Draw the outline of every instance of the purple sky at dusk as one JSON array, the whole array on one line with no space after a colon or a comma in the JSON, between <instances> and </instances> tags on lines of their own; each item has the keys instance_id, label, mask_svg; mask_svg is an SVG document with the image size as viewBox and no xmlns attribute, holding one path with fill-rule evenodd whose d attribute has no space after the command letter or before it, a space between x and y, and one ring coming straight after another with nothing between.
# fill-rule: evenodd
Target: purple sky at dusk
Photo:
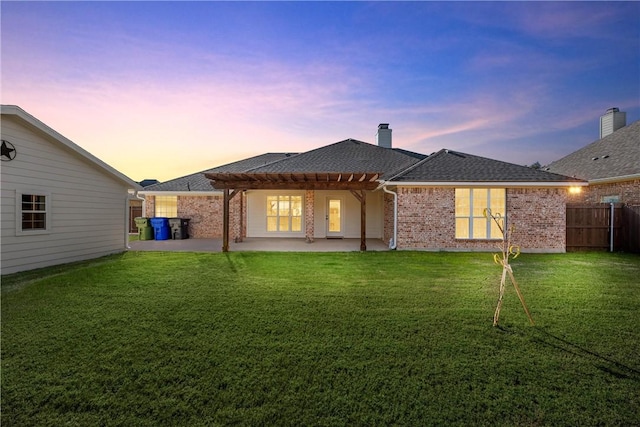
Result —
<instances>
[{"instance_id":1,"label":"purple sky at dusk","mask_svg":"<svg viewBox=\"0 0 640 427\"><path fill-rule=\"evenodd\" d=\"M302 152L349 138L374 143L378 123L391 123L394 146L427 154L445 148L520 164L549 163L597 139L600 115L613 106L627 112L627 124L640 119L640 2L37 2L1 2L1 103L17 105L134 180L154 178L164 181L265 152Z\"/></svg>"}]
</instances>

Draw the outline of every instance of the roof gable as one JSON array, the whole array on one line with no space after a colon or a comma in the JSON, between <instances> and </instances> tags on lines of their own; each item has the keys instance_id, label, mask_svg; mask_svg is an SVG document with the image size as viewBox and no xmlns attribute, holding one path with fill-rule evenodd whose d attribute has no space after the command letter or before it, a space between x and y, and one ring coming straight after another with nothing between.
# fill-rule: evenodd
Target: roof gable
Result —
<instances>
[{"instance_id":1,"label":"roof gable","mask_svg":"<svg viewBox=\"0 0 640 427\"><path fill-rule=\"evenodd\" d=\"M407 170L391 178L391 182L433 183L462 182L531 183L553 183L580 182L580 180L535 169L528 167L459 152L444 149L431 155Z\"/></svg>"},{"instance_id":2,"label":"roof gable","mask_svg":"<svg viewBox=\"0 0 640 427\"><path fill-rule=\"evenodd\" d=\"M1 105L0 110L2 115L8 115L16 117L25 125L41 132L48 136L49 140L58 144L65 149L70 151L78 155L94 167L106 173L110 176L128 185L133 189L138 189L142 188L139 184L106 163L96 157L87 151L19 107L14 105Z\"/></svg>"},{"instance_id":3,"label":"roof gable","mask_svg":"<svg viewBox=\"0 0 640 427\"><path fill-rule=\"evenodd\" d=\"M640 175L640 120L637 121L558 160L545 167L544 170L588 180L593 180Z\"/></svg>"}]
</instances>

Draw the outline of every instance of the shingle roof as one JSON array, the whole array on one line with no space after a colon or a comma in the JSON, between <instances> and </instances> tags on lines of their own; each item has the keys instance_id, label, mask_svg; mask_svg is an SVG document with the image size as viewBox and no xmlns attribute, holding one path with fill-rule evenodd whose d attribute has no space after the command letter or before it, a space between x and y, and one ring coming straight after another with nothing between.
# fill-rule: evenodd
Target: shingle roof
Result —
<instances>
[{"instance_id":1,"label":"shingle roof","mask_svg":"<svg viewBox=\"0 0 640 427\"><path fill-rule=\"evenodd\" d=\"M426 156L408 151L386 148L353 139L348 139L284 159L273 163L251 169L250 173L317 173L321 172L330 173L358 173L371 172L378 173L382 176L392 176L414 164Z\"/></svg>"},{"instance_id":2,"label":"shingle roof","mask_svg":"<svg viewBox=\"0 0 640 427\"><path fill-rule=\"evenodd\" d=\"M546 183L559 182L579 182L580 180L519 165L444 149L431 155L411 168L392 178L391 182L520 182L527 183L536 182Z\"/></svg>"},{"instance_id":3,"label":"shingle roof","mask_svg":"<svg viewBox=\"0 0 640 427\"><path fill-rule=\"evenodd\" d=\"M145 188L144 192L166 191L170 192L183 191L214 191L205 173L330 173L380 173L380 179L396 182L537 182L541 183L580 182L581 180L532 168L449 150L442 150L429 156L401 149L390 149L352 139L348 139L303 153L269 153L199 172Z\"/></svg>"},{"instance_id":4,"label":"shingle roof","mask_svg":"<svg viewBox=\"0 0 640 427\"><path fill-rule=\"evenodd\" d=\"M584 147L552 163L543 170L589 180L612 178L640 174L640 120L618 130L611 134Z\"/></svg>"},{"instance_id":5,"label":"shingle roof","mask_svg":"<svg viewBox=\"0 0 640 427\"><path fill-rule=\"evenodd\" d=\"M256 156L202 171L161 183L148 186L144 188L144 192L161 191L214 191L210 183L210 180L205 177L204 173L227 172L244 172L253 168L271 163L286 158L296 155L296 153L267 153Z\"/></svg>"}]
</instances>

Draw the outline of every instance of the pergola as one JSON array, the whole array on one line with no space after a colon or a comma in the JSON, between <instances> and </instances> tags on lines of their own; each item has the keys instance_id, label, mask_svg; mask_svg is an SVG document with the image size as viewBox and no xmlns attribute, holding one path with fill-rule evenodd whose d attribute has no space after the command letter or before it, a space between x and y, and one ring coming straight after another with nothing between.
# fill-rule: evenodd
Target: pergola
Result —
<instances>
[{"instance_id":1,"label":"pergola","mask_svg":"<svg viewBox=\"0 0 640 427\"><path fill-rule=\"evenodd\" d=\"M229 202L238 193L249 189L286 190L296 189L301 190L349 190L361 204L361 236L360 251L366 251L366 191L375 189L379 186L377 181L380 176L379 172L349 172L345 173L327 172L281 173L226 173L205 173L205 177L211 180L211 185L216 189L223 191L223 252L229 252Z\"/></svg>"}]
</instances>

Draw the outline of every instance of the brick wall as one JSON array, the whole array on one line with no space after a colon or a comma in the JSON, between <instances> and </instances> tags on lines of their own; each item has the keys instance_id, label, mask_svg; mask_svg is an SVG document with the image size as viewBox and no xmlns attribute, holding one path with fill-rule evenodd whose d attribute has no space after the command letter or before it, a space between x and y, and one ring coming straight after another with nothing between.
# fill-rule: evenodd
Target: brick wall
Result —
<instances>
[{"instance_id":1,"label":"brick wall","mask_svg":"<svg viewBox=\"0 0 640 427\"><path fill-rule=\"evenodd\" d=\"M188 233L191 238L220 238L222 234L223 210L223 199L220 194L215 196L178 196L177 203L177 211L178 217L190 219ZM155 217L155 196L146 196L146 217Z\"/></svg>"},{"instance_id":2,"label":"brick wall","mask_svg":"<svg viewBox=\"0 0 640 427\"><path fill-rule=\"evenodd\" d=\"M398 188L398 249L455 249L454 194L454 188Z\"/></svg>"},{"instance_id":3,"label":"brick wall","mask_svg":"<svg viewBox=\"0 0 640 427\"><path fill-rule=\"evenodd\" d=\"M242 213L244 210L244 193L242 192L236 195L229 201L229 237L230 241L242 241L243 237L243 233L246 234L245 226L246 224L246 218L242 217ZM220 226L220 235L215 237L222 237L223 215L223 198L220 197L221 200L220 207L221 205L219 218Z\"/></svg>"},{"instance_id":4,"label":"brick wall","mask_svg":"<svg viewBox=\"0 0 640 427\"><path fill-rule=\"evenodd\" d=\"M193 238L220 238L222 234L223 210L223 198L221 194L214 196L178 196L178 216L182 218L190 218L189 227L189 235Z\"/></svg>"},{"instance_id":5,"label":"brick wall","mask_svg":"<svg viewBox=\"0 0 640 427\"><path fill-rule=\"evenodd\" d=\"M305 227L306 239L309 241L313 241L314 237L314 224L315 220L314 215L314 207L315 194L313 190L306 190L305 195L305 209L304 213L305 217Z\"/></svg>"},{"instance_id":6,"label":"brick wall","mask_svg":"<svg viewBox=\"0 0 640 427\"><path fill-rule=\"evenodd\" d=\"M383 197L383 239L385 243L389 243L392 238L394 237L393 233L394 229L394 199L392 195L385 193Z\"/></svg>"},{"instance_id":7,"label":"brick wall","mask_svg":"<svg viewBox=\"0 0 640 427\"><path fill-rule=\"evenodd\" d=\"M587 187L583 187L581 202L590 203L601 203L603 197L612 196L619 196L619 202L632 205L636 205L640 204L640 179L621 182L602 184L591 184Z\"/></svg>"},{"instance_id":8,"label":"brick wall","mask_svg":"<svg viewBox=\"0 0 640 427\"><path fill-rule=\"evenodd\" d=\"M214 196L178 196L177 203L177 211L178 217L190 219L189 226L189 236L192 238L221 238L223 227L223 195L216 195ZM240 240L246 236L246 202L244 193L239 193L230 202L230 217L229 236L230 240ZM155 217L155 196L146 196L146 217ZM242 211L242 217L239 215Z\"/></svg>"},{"instance_id":9,"label":"brick wall","mask_svg":"<svg viewBox=\"0 0 640 427\"><path fill-rule=\"evenodd\" d=\"M566 247L566 211L567 189L507 189L507 203L508 225L515 225L515 231L512 237L512 243L520 246L523 251L535 251L564 252Z\"/></svg>"},{"instance_id":10,"label":"brick wall","mask_svg":"<svg viewBox=\"0 0 640 427\"><path fill-rule=\"evenodd\" d=\"M145 196L145 211L143 214L145 217L150 218L155 216L155 197L153 196Z\"/></svg>"},{"instance_id":11,"label":"brick wall","mask_svg":"<svg viewBox=\"0 0 640 427\"><path fill-rule=\"evenodd\" d=\"M496 249L496 241L486 240L455 239L455 188L431 188L417 187L415 188L398 188L398 249L455 250L481 250L492 251ZM565 252L565 232L566 216L565 207L567 189L507 189L507 216L509 223L515 225L516 231L513 237L513 244L520 245L523 251L550 252Z\"/></svg>"}]
</instances>

